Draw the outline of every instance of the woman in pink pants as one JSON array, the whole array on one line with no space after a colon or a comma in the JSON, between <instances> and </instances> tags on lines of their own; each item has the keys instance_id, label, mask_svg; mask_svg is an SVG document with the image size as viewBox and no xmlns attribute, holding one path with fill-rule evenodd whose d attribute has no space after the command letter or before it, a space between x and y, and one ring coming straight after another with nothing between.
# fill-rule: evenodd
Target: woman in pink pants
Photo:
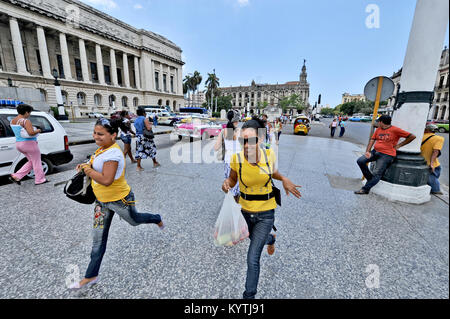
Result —
<instances>
[{"instance_id":1,"label":"woman in pink pants","mask_svg":"<svg viewBox=\"0 0 450 319\"><path fill-rule=\"evenodd\" d=\"M33 168L34 172L36 185L42 184L48 182L43 171L41 160L41 156L37 140L37 135L42 131L39 129L35 129L32 125L30 119L29 121L30 114L33 110L32 106L25 104L21 104L17 106L18 116L13 119L10 123L10 125L16 137L16 147L18 151L25 155L28 160L22 168L17 172L11 175L9 179L13 182L20 185L20 180L28 174ZM22 130L23 128L26 133L25 134Z\"/></svg>"}]
</instances>

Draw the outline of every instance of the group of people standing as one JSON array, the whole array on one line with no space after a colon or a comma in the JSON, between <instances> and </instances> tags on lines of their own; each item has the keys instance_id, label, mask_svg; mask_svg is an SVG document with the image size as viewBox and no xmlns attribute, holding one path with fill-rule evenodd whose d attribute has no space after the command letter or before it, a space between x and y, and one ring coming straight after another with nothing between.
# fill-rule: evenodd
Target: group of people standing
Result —
<instances>
[{"instance_id":1,"label":"group of people standing","mask_svg":"<svg viewBox=\"0 0 450 319\"><path fill-rule=\"evenodd\" d=\"M336 118L335 117L329 126L330 130L331 129L330 133L331 137L335 138L334 137L337 127L340 127L340 130L339 137L343 137L343 136L345 132L346 125L347 125L345 120L341 118L338 119Z\"/></svg>"}]
</instances>

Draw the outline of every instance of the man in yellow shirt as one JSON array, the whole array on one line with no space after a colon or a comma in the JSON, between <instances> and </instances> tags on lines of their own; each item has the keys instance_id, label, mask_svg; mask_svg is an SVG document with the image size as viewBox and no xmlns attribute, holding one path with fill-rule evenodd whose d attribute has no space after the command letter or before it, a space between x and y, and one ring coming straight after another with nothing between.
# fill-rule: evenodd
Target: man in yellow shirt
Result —
<instances>
[{"instance_id":1,"label":"man in yellow shirt","mask_svg":"<svg viewBox=\"0 0 450 319\"><path fill-rule=\"evenodd\" d=\"M427 163L430 168L430 173L428 183L431 187L431 194L443 194L440 189L439 179L441 172L441 167L439 162L437 158L439 156L444 143L444 138L440 136L434 134L437 128L434 124L427 124L425 128L424 134L421 147L421 154L427 162Z\"/></svg>"}]
</instances>

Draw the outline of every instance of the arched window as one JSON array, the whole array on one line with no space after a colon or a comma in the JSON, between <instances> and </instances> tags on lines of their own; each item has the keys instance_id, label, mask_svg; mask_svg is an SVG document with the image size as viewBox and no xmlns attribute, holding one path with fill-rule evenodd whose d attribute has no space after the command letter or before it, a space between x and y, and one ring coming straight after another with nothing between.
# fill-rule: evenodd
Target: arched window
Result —
<instances>
[{"instance_id":1,"label":"arched window","mask_svg":"<svg viewBox=\"0 0 450 319\"><path fill-rule=\"evenodd\" d=\"M161 106L162 106L162 99L159 99L158 101L158 105Z\"/></svg>"},{"instance_id":2,"label":"arched window","mask_svg":"<svg viewBox=\"0 0 450 319\"><path fill-rule=\"evenodd\" d=\"M86 104L86 94L82 92L78 92L77 95L77 101L79 106L85 106Z\"/></svg>"},{"instance_id":3,"label":"arched window","mask_svg":"<svg viewBox=\"0 0 450 319\"><path fill-rule=\"evenodd\" d=\"M134 98L133 99L133 105L134 107L138 107L139 101L137 97L136 97Z\"/></svg>"},{"instance_id":4,"label":"arched window","mask_svg":"<svg viewBox=\"0 0 450 319\"><path fill-rule=\"evenodd\" d=\"M173 101L173 107L172 111L175 111L176 109L176 101Z\"/></svg>"},{"instance_id":5,"label":"arched window","mask_svg":"<svg viewBox=\"0 0 450 319\"><path fill-rule=\"evenodd\" d=\"M95 106L101 106L102 104L102 96L99 94L95 94L94 97L94 102Z\"/></svg>"},{"instance_id":6,"label":"arched window","mask_svg":"<svg viewBox=\"0 0 450 319\"><path fill-rule=\"evenodd\" d=\"M125 96L123 96L121 100L122 102L122 107L127 107L128 98Z\"/></svg>"},{"instance_id":7,"label":"arched window","mask_svg":"<svg viewBox=\"0 0 450 319\"><path fill-rule=\"evenodd\" d=\"M164 105L169 106L170 106L170 101L168 100L166 100L166 104Z\"/></svg>"},{"instance_id":8,"label":"arched window","mask_svg":"<svg viewBox=\"0 0 450 319\"><path fill-rule=\"evenodd\" d=\"M435 119L436 120L438 116L439 110L439 106L435 106L435 111L434 112L433 119Z\"/></svg>"},{"instance_id":9,"label":"arched window","mask_svg":"<svg viewBox=\"0 0 450 319\"><path fill-rule=\"evenodd\" d=\"M443 120L445 116L446 110L446 105L443 105L442 108L440 120Z\"/></svg>"},{"instance_id":10,"label":"arched window","mask_svg":"<svg viewBox=\"0 0 450 319\"><path fill-rule=\"evenodd\" d=\"M115 103L116 99L114 95L110 95L108 99L109 103L109 104L110 107L114 107L115 105Z\"/></svg>"}]
</instances>

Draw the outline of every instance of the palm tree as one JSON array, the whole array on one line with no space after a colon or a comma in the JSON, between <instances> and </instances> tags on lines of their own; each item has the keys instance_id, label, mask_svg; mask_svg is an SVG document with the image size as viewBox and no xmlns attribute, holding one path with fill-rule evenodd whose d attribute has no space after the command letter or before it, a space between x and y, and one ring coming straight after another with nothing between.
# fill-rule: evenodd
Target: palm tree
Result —
<instances>
[{"instance_id":1,"label":"palm tree","mask_svg":"<svg viewBox=\"0 0 450 319\"><path fill-rule=\"evenodd\" d=\"M187 91L188 95L188 99L190 102L190 91L191 91L195 90L194 86L195 80L192 76L188 75L186 75L183 81L183 89Z\"/></svg>"},{"instance_id":2,"label":"palm tree","mask_svg":"<svg viewBox=\"0 0 450 319\"><path fill-rule=\"evenodd\" d=\"M198 87L202 81L202 77L200 73L197 71L195 71L192 77L192 83L194 95L197 90L197 94L198 92Z\"/></svg>"},{"instance_id":3,"label":"palm tree","mask_svg":"<svg viewBox=\"0 0 450 319\"><path fill-rule=\"evenodd\" d=\"M218 92L217 88L218 88L220 84L219 81L219 77L218 79L215 73L208 73L208 78L205 83L205 87L207 87L207 95L211 96L210 97L210 100L213 101L213 95L216 95L214 91ZM211 105L213 104L211 101ZM214 109L213 105L212 108L213 109Z\"/></svg>"}]
</instances>

